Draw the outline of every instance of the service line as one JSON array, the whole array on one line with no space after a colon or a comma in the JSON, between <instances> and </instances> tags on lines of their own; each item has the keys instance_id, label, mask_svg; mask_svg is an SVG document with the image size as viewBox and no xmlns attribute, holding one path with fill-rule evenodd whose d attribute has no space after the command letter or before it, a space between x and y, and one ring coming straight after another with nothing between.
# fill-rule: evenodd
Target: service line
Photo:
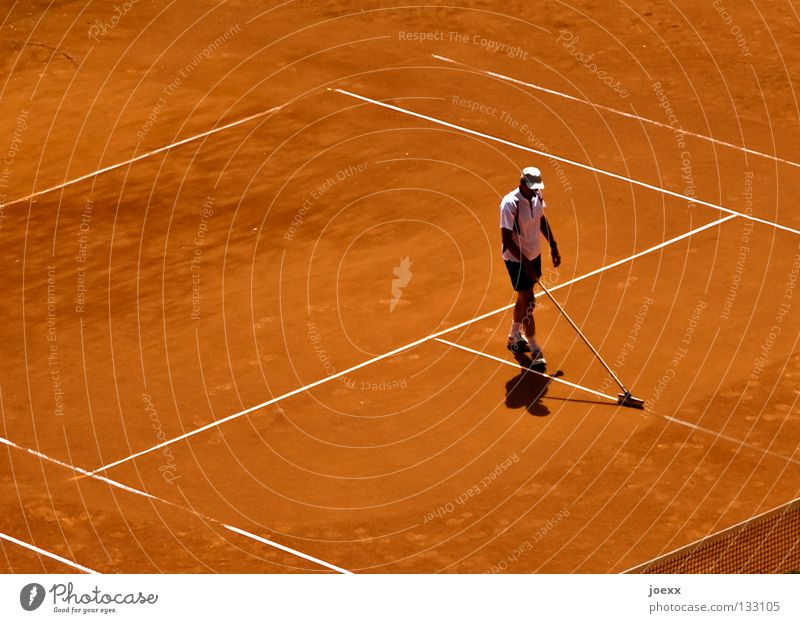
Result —
<instances>
[{"instance_id":1,"label":"service line","mask_svg":"<svg viewBox=\"0 0 800 623\"><path fill-rule=\"evenodd\" d=\"M78 570L88 574L98 574L98 572L67 559L56 554L40 548L34 545L15 538L7 534L0 532L0 539L5 540L59 562Z\"/></svg>"}]
</instances>

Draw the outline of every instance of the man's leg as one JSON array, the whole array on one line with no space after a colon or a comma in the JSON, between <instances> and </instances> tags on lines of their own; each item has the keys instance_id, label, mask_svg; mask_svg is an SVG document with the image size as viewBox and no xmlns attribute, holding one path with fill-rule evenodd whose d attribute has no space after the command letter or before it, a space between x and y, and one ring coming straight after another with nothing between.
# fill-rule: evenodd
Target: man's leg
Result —
<instances>
[{"instance_id":1,"label":"man's leg","mask_svg":"<svg viewBox=\"0 0 800 623\"><path fill-rule=\"evenodd\" d=\"M518 292L518 298L514 309L516 321L518 310L519 310L522 325L529 344L532 359L534 364L543 366L546 362L541 349L536 340L535 321L534 317L535 299L532 289L524 292Z\"/></svg>"},{"instance_id":2,"label":"man's leg","mask_svg":"<svg viewBox=\"0 0 800 623\"><path fill-rule=\"evenodd\" d=\"M525 339L525 335L532 338L535 333L534 321L532 314L535 300L533 296L532 281L518 262L505 261L514 288L517 295L513 312L513 320L509 334L508 349L516 354L530 352L529 342Z\"/></svg>"},{"instance_id":3,"label":"man's leg","mask_svg":"<svg viewBox=\"0 0 800 623\"><path fill-rule=\"evenodd\" d=\"M517 291L517 299L514 306L513 315L513 320L509 337L509 349L516 353L529 352L535 343L535 325L533 316L534 300L532 290ZM523 337L527 335L528 341Z\"/></svg>"},{"instance_id":4,"label":"man's leg","mask_svg":"<svg viewBox=\"0 0 800 623\"><path fill-rule=\"evenodd\" d=\"M533 292L533 284L540 274L540 260L538 256L533 262L532 270L536 275L529 275L523 272L522 266L518 263L506 260L506 266L517 296L513 312L513 320L509 336L508 349L515 354L527 352L532 352L532 359L534 364L544 364L545 360L535 340L535 325L534 316L535 298ZM527 336L527 340L521 335L522 331Z\"/></svg>"},{"instance_id":5,"label":"man's leg","mask_svg":"<svg viewBox=\"0 0 800 623\"><path fill-rule=\"evenodd\" d=\"M535 299L532 290L518 292L514 310L514 319L515 323L522 323L522 327L531 344L535 344L535 322L533 313L535 304Z\"/></svg>"}]
</instances>

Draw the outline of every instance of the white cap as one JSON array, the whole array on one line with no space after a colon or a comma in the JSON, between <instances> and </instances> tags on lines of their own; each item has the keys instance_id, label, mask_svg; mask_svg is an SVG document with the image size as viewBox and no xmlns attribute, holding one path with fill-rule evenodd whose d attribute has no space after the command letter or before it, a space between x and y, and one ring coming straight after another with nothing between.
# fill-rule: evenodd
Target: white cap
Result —
<instances>
[{"instance_id":1,"label":"white cap","mask_svg":"<svg viewBox=\"0 0 800 623\"><path fill-rule=\"evenodd\" d=\"M535 167L525 167L521 173L521 182L525 183L528 188L533 189L544 189L544 184L542 181L541 171Z\"/></svg>"}]
</instances>

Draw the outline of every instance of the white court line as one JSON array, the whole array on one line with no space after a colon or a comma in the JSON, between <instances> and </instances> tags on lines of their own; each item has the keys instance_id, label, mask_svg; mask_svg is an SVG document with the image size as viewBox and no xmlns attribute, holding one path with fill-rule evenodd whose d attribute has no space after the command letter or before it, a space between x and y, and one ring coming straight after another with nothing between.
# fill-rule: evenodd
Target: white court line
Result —
<instances>
[{"instance_id":1,"label":"white court line","mask_svg":"<svg viewBox=\"0 0 800 623\"><path fill-rule=\"evenodd\" d=\"M710 429L669 416L661 415L666 420L692 429L732 443L740 447L745 447L752 450L778 458L785 461L800 464L800 461L740 440L734 437L719 433ZM476 355L481 356L518 369L522 369L519 365L507 360L440 338L434 340ZM582 391L610 400L617 405L618 399L612 396L539 372L530 369L528 370L553 381L561 383Z\"/></svg>"},{"instance_id":2,"label":"white court line","mask_svg":"<svg viewBox=\"0 0 800 623\"><path fill-rule=\"evenodd\" d=\"M95 571L70 560L26 542L22 541L4 533L0 532L0 538L57 561L88 574L98 574L99 572Z\"/></svg>"},{"instance_id":3,"label":"white court line","mask_svg":"<svg viewBox=\"0 0 800 623\"><path fill-rule=\"evenodd\" d=\"M154 451L221 425L268 406L346 375L359 369L405 351L427 341L439 334L432 334L383 354L355 365L336 373L295 389L273 398L195 429L184 434L100 467L91 472L92 475L104 471Z\"/></svg>"},{"instance_id":4,"label":"white court line","mask_svg":"<svg viewBox=\"0 0 800 623\"><path fill-rule=\"evenodd\" d=\"M261 543L289 553L298 557L338 572L347 574L352 573L339 567L299 551L257 535L229 525L184 506L155 496L106 477L95 475L86 470L66 463L38 451L23 447L7 439L0 437L0 443L35 456L65 468L86 477L90 477L114 487L167 505L186 512L201 519L221 526L236 533Z\"/></svg>"},{"instance_id":5,"label":"white court line","mask_svg":"<svg viewBox=\"0 0 800 623\"><path fill-rule=\"evenodd\" d=\"M241 535L266 544L294 555L298 555L296 550L279 544L254 534L236 527L226 524L221 524L227 529ZM309 560L343 574L352 574L352 572L336 566L321 560L304 554L302 557Z\"/></svg>"},{"instance_id":6,"label":"white court line","mask_svg":"<svg viewBox=\"0 0 800 623\"><path fill-rule=\"evenodd\" d=\"M698 425L694 424L669 416L661 416L669 421L689 428L736 444L780 459L789 462L800 465L800 460L794 459L766 449L761 448L740 440L734 437L726 435Z\"/></svg>"},{"instance_id":7,"label":"white court line","mask_svg":"<svg viewBox=\"0 0 800 623\"><path fill-rule=\"evenodd\" d=\"M226 423L295 395L299 394L346 375L357 370L417 346L423 343L472 324L512 308L514 304L509 304L432 334L323 378L225 417L166 441L95 469L88 475L94 475L129 461ZM732 219L736 215L730 215L696 228L642 251L590 272L554 286L550 290L555 291L633 260L682 240ZM535 296L542 296L541 292Z\"/></svg>"},{"instance_id":8,"label":"white court line","mask_svg":"<svg viewBox=\"0 0 800 623\"><path fill-rule=\"evenodd\" d=\"M0 443L27 453L85 476L90 476L114 486L135 494L142 495L154 500L160 500L152 495L127 486L102 476L96 476L85 470L71 465L35 450L21 446L7 439L0 437Z\"/></svg>"},{"instance_id":9,"label":"white court line","mask_svg":"<svg viewBox=\"0 0 800 623\"><path fill-rule=\"evenodd\" d=\"M468 68L474 72L490 76L505 81L521 85L536 90L577 102L612 113L656 126L674 132L690 136L729 148L737 150L799 168L800 164L774 155L762 152L701 134L686 130L681 127L677 128L669 124L654 120L638 115L595 103L590 100L574 96L555 90L547 88L488 70L480 69L452 59L435 54L431 54L433 58Z\"/></svg>"},{"instance_id":10,"label":"white court line","mask_svg":"<svg viewBox=\"0 0 800 623\"><path fill-rule=\"evenodd\" d=\"M602 175L616 179L692 203L701 205L736 216L764 224L799 235L800 231L791 227L730 209L723 206L692 197L654 185L563 157L529 147L456 124L373 99L339 88L331 88L330 90L377 106L431 122L435 124L461 131L465 133L535 154Z\"/></svg>"},{"instance_id":11,"label":"white court line","mask_svg":"<svg viewBox=\"0 0 800 623\"><path fill-rule=\"evenodd\" d=\"M591 277L625 263L627 263L638 258L700 232L717 226L736 217L736 215L730 215L691 230L685 233L630 256L594 270L581 276L562 284L557 284L549 289L553 291Z\"/></svg>"},{"instance_id":12,"label":"white court line","mask_svg":"<svg viewBox=\"0 0 800 623\"><path fill-rule=\"evenodd\" d=\"M655 557L643 563L638 564L620 573L626 574L640 568L645 568L654 562L660 559L673 556L683 550L686 550L704 541L712 538L723 533L732 531L739 527L752 522L758 519L774 512L783 507L788 507L800 501L800 497L794 499L741 521L726 528L721 529L698 539L690 543Z\"/></svg>"},{"instance_id":13,"label":"white court line","mask_svg":"<svg viewBox=\"0 0 800 623\"><path fill-rule=\"evenodd\" d=\"M123 167L183 145L217 133L278 111L285 106L285 104L268 109L247 117L187 138L142 154L131 159L102 168L95 171L42 190L37 191L27 196L12 200L1 205L8 206L24 202L56 190L62 189L113 170Z\"/></svg>"},{"instance_id":14,"label":"white court line","mask_svg":"<svg viewBox=\"0 0 800 623\"><path fill-rule=\"evenodd\" d=\"M572 388L598 396L617 404L618 400L617 398L586 387L531 369L524 369L518 363L514 363L506 359L504 359L446 340L439 338L435 338L435 341L463 350L467 352L493 360L497 362L511 366L518 370L524 370L548 379L555 382L563 384Z\"/></svg>"}]
</instances>

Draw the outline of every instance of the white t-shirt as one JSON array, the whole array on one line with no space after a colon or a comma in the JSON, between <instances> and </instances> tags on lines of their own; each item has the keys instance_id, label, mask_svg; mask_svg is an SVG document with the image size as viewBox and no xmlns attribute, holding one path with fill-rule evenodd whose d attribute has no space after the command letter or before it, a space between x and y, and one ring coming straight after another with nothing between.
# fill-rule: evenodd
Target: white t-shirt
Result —
<instances>
[{"instance_id":1,"label":"white t-shirt","mask_svg":"<svg viewBox=\"0 0 800 623\"><path fill-rule=\"evenodd\" d=\"M532 260L539 256L541 251L540 239L541 235L541 218L546 205L539 191L535 191L534 196L530 202L525 198L518 188L503 197L500 204L500 228L512 230L513 239L527 258ZM503 253L503 260L520 261L507 248ZM515 213L518 217L519 229L521 233L521 242L514 225Z\"/></svg>"}]
</instances>

